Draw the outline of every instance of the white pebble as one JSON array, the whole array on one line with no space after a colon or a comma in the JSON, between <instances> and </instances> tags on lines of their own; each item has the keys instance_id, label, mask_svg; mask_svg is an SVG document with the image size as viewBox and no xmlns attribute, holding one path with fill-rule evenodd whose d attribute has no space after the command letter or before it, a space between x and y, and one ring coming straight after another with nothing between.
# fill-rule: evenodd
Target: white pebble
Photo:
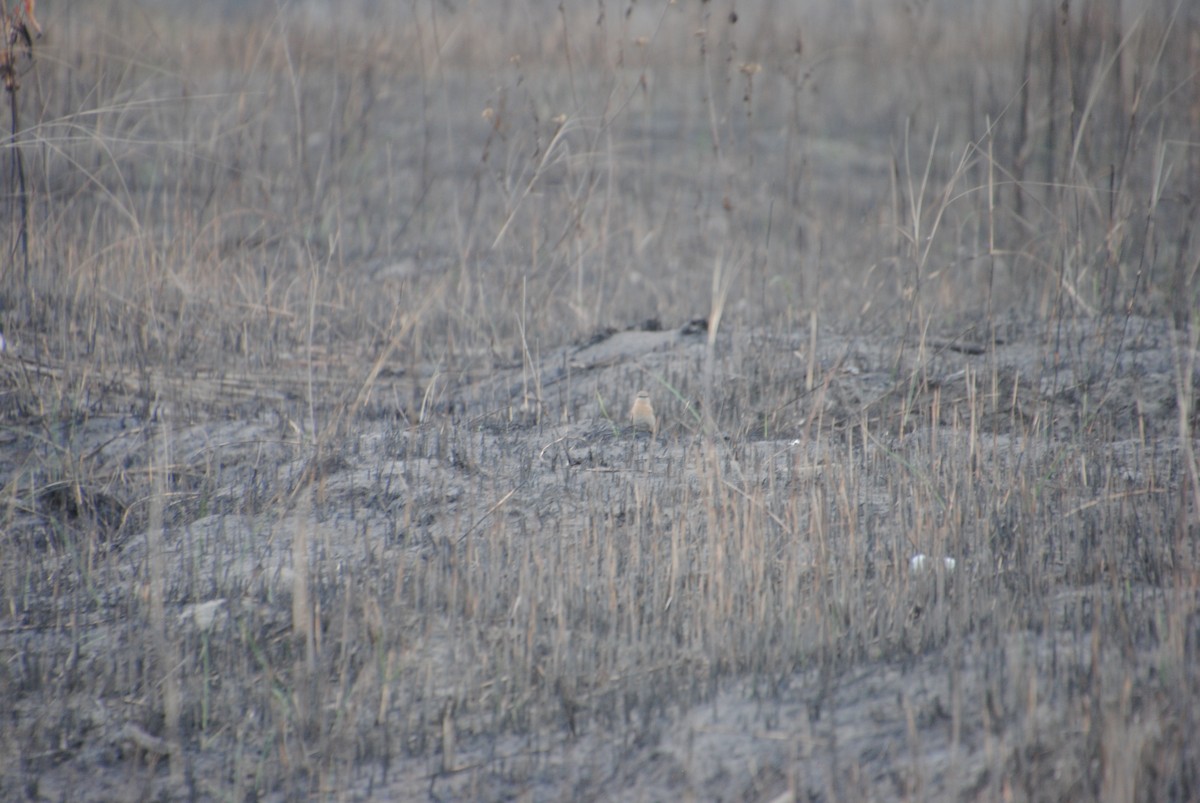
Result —
<instances>
[{"instance_id":1,"label":"white pebble","mask_svg":"<svg viewBox=\"0 0 1200 803\"><path fill-rule=\"evenodd\" d=\"M924 553L918 553L910 558L910 571L917 573L925 570L930 560ZM951 557L943 557L942 562L946 571L953 571L956 566L956 560Z\"/></svg>"}]
</instances>

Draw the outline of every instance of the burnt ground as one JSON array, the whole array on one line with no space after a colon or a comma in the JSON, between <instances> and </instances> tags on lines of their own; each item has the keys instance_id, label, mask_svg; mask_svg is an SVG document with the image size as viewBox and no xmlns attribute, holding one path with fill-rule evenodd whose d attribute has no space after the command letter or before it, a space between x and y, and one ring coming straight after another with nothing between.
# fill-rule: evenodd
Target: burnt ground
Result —
<instances>
[{"instance_id":1,"label":"burnt ground","mask_svg":"<svg viewBox=\"0 0 1200 803\"><path fill-rule=\"evenodd\" d=\"M1191 665L1170 666L1171 637L1194 650L1197 518L1180 519L1176 332L1148 319L966 330L904 342L828 332L779 335L709 336L699 328L610 332L546 355L538 372L510 369L440 392L421 423L399 421L383 401L405 391L380 379L358 420L317 447L299 442L289 416L264 411L189 426L162 405L148 418L95 412L58 435L102 477L147 466L164 441L171 455L165 543L166 618L179 645L190 717L225 716L241 694L246 713L218 727L191 722L185 785L203 797L259 787L253 767L287 745L244 756L272 706L247 687L299 685L302 645L291 638L296 533L310 540L322 679L311 692L338 714L318 716L310 734L278 712L262 740L308 740L329 764L318 778L285 773L281 791L316 782L324 797L717 799L1073 796L1097 783L1089 760L1142 781L1162 763L1188 714L1174 705L1196 682ZM11 717L7 792L98 799L172 790L143 709L153 691L137 684L122 692L120 678L140 671L125 651L146 649L144 503L83 482L77 490L22 496L7 536L5 582L29 589L3 629L10 682L24 677ZM996 483L1035 477L1056 486L1045 510L1011 508ZM662 422L656 436L633 433L624 418L633 387L650 388ZM53 436L10 429L4 455L9 475ZM954 556L954 571L912 571L915 553ZM7 375L37 376L38 365L7 355ZM192 380L165 377L163 396L194 392ZM1115 728L1129 753L1096 756ZM54 730L79 734L74 742L45 743ZM37 581L13 575L16 565L37 566ZM1075 343L1052 365L1049 343ZM83 564L87 587L68 589ZM703 415L705 370L714 378Z\"/></svg>"}]
</instances>

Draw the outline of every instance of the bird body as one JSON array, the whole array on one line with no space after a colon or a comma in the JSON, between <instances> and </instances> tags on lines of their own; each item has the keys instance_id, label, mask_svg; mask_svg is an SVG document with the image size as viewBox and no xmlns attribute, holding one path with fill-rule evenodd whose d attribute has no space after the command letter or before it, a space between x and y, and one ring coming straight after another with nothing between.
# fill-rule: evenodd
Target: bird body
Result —
<instances>
[{"instance_id":1,"label":"bird body","mask_svg":"<svg viewBox=\"0 0 1200 803\"><path fill-rule=\"evenodd\" d=\"M657 420L647 391L642 390L637 393L629 414L632 426L637 431L654 433L657 428Z\"/></svg>"}]
</instances>

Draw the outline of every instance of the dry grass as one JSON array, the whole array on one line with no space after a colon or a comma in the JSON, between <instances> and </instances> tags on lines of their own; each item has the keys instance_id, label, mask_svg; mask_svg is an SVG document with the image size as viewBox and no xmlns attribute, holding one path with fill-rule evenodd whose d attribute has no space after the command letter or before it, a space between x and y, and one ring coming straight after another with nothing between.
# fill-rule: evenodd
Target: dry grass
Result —
<instances>
[{"instance_id":1,"label":"dry grass","mask_svg":"<svg viewBox=\"0 0 1200 803\"><path fill-rule=\"evenodd\" d=\"M1200 723L1200 463L1195 452L1200 382L1200 251L1195 244L1200 174L1197 12L1172 5L920 3L853 13L843 4L669 3L563 10L544 0L515 0L486 9L420 2L384 13L346 5L338 17L276 9L200 19L118 3L40 10L34 69L22 75L19 128L4 149L23 158L30 203L28 262L9 257L0 276L5 353L0 356L0 688L11 709L0 743L3 797L323 797L856 799L863 798L1193 799L1200 794L1200 754L1189 737ZM623 416L636 389L652 392L658 435L635 435ZM5 173L6 252L18 254L18 192ZM915 553L955 559L954 571L913 571Z\"/></svg>"}]
</instances>

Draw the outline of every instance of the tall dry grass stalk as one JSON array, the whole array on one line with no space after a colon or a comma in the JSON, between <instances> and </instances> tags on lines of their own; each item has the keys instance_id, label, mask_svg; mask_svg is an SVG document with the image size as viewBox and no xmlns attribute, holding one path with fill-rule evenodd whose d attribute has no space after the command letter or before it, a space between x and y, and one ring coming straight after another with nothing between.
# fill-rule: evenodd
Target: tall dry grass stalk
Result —
<instances>
[{"instance_id":1,"label":"tall dry grass stalk","mask_svg":"<svg viewBox=\"0 0 1200 803\"><path fill-rule=\"evenodd\" d=\"M10 267L15 266L19 254L26 279L29 273L29 203L23 155L19 140L21 130L18 95L23 75L31 69L34 56L34 37L42 37L42 30L34 14L35 0L24 0L10 8L7 3L0 7L0 79L3 83L9 104L8 170L9 228L11 240L7 262Z\"/></svg>"},{"instance_id":2,"label":"tall dry grass stalk","mask_svg":"<svg viewBox=\"0 0 1200 803\"><path fill-rule=\"evenodd\" d=\"M155 456L149 465L152 487L146 533L149 592L148 601L153 661L149 664L156 671L152 684L159 689L163 722L163 739L168 756L172 784L183 784L185 767L181 730L183 662L166 616L167 550L164 541L164 509L166 502L166 475L171 465L169 428L164 420L159 427Z\"/></svg>"}]
</instances>

